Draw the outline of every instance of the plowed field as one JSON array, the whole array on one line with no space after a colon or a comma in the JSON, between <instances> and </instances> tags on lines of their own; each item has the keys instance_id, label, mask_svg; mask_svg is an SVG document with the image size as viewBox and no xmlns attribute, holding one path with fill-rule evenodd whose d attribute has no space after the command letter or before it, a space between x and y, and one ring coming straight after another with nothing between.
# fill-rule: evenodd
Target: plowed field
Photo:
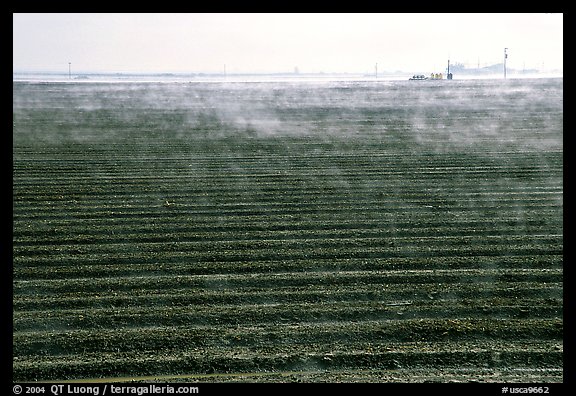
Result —
<instances>
[{"instance_id":1,"label":"plowed field","mask_svg":"<svg viewBox=\"0 0 576 396\"><path fill-rule=\"evenodd\" d=\"M421 382L426 381L563 382L563 83L562 79L505 80L255 83L13 83L13 380L18 381L81 379L121 379L187 381L272 381Z\"/></svg>"}]
</instances>

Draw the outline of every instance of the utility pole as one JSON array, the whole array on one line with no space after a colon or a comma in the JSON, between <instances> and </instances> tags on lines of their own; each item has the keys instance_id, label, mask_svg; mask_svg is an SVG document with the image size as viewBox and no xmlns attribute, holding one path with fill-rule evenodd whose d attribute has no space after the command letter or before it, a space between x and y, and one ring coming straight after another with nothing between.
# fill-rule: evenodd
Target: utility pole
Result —
<instances>
[{"instance_id":1,"label":"utility pole","mask_svg":"<svg viewBox=\"0 0 576 396\"><path fill-rule=\"evenodd\" d=\"M69 79L71 79L71 62L68 62L69 66Z\"/></svg>"},{"instance_id":2,"label":"utility pole","mask_svg":"<svg viewBox=\"0 0 576 396\"><path fill-rule=\"evenodd\" d=\"M507 54L507 49L509 48L504 48L504 79L506 79L506 60L508 55Z\"/></svg>"}]
</instances>

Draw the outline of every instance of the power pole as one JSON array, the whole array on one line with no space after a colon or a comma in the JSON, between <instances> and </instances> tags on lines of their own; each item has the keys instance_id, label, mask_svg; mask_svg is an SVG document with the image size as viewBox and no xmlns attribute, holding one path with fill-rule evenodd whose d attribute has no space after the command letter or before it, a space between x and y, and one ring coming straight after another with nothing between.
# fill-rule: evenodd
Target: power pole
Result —
<instances>
[{"instance_id":1,"label":"power pole","mask_svg":"<svg viewBox=\"0 0 576 396\"><path fill-rule=\"evenodd\" d=\"M504 79L506 79L506 60L508 55L507 54L507 49L509 48L504 48Z\"/></svg>"}]
</instances>

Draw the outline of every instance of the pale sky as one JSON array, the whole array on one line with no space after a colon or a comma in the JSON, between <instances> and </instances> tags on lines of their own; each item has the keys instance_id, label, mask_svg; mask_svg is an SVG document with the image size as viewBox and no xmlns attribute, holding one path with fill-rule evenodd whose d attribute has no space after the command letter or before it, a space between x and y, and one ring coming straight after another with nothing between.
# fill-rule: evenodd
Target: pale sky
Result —
<instances>
[{"instance_id":1,"label":"pale sky","mask_svg":"<svg viewBox=\"0 0 576 396\"><path fill-rule=\"evenodd\" d=\"M301 73L334 72L367 73L374 72L376 63L379 71L444 72L448 59L453 63L463 63L468 67L485 66L503 62L504 48L508 48L507 67L518 69L563 69L563 14L482 14L472 13L466 14L324 13L188 14L154 13L144 14L77 14L73 13L37 14L13 14L13 72L68 71L69 61L74 72L194 72L221 73L225 68L228 73L294 72L296 66Z\"/></svg>"}]
</instances>

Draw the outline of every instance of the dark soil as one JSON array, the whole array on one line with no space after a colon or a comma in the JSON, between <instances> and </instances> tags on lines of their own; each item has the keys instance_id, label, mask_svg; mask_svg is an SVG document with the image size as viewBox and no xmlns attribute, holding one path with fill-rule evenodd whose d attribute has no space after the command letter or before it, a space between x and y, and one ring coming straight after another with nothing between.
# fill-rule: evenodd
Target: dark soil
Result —
<instances>
[{"instance_id":1,"label":"dark soil","mask_svg":"<svg viewBox=\"0 0 576 396\"><path fill-rule=\"evenodd\" d=\"M13 83L13 381L38 381L76 379L102 380L240 382L563 382L563 84L562 79L403 82L399 81L284 84Z\"/></svg>"}]
</instances>

